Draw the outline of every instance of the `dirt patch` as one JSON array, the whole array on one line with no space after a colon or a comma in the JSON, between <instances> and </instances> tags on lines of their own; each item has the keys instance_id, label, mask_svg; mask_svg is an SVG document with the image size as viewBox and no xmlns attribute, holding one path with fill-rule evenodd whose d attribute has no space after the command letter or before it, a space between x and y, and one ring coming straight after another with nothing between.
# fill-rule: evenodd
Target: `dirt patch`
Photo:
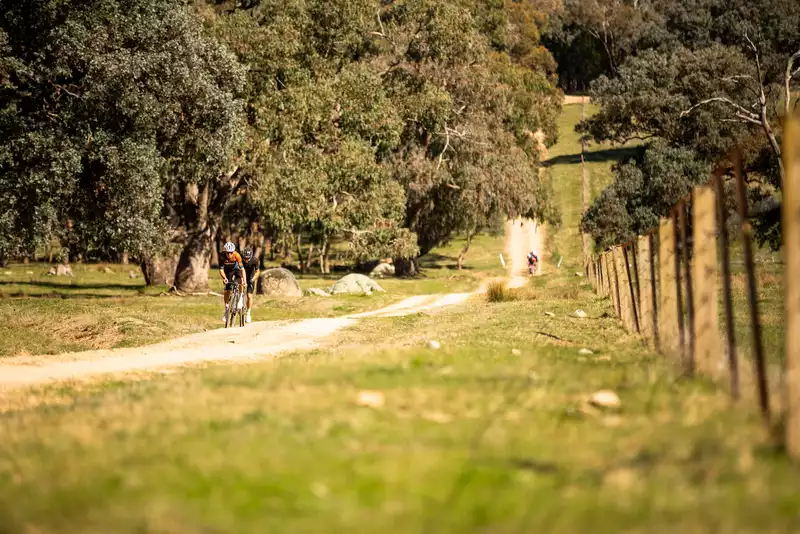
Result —
<instances>
[{"instance_id":1,"label":"dirt patch","mask_svg":"<svg viewBox=\"0 0 800 534\"><path fill-rule=\"evenodd\" d=\"M100 349L113 347L123 339L123 337L116 324L109 324L86 317L80 316L65 321L53 326L52 334L65 342L85 345L93 349Z\"/></svg>"},{"instance_id":2,"label":"dirt patch","mask_svg":"<svg viewBox=\"0 0 800 534\"><path fill-rule=\"evenodd\" d=\"M464 303L476 293L459 293L446 295L424 295L411 298L376 311L333 318L308 319L304 320L254 323L243 328L213 330L145 347L98 350L49 356L6 358L0 366L0 393L32 385L53 381L68 381L90 376L147 371L210 362L236 362L261 361L275 357L279 353L317 348L325 338L365 317L397 317ZM105 330L94 331L88 326L83 331L98 337L96 343L109 343L111 339L101 338ZM80 332L71 325L63 327L79 337Z\"/></svg>"},{"instance_id":3,"label":"dirt patch","mask_svg":"<svg viewBox=\"0 0 800 534\"><path fill-rule=\"evenodd\" d=\"M592 99L588 96L570 95L565 95L563 105L581 104L585 103L590 104Z\"/></svg>"},{"instance_id":4,"label":"dirt patch","mask_svg":"<svg viewBox=\"0 0 800 534\"><path fill-rule=\"evenodd\" d=\"M508 275L511 280L510 287L519 287L526 284L528 275L527 264L527 254L531 251L536 251L539 257L539 264L537 272L537 276L542 274L546 269L543 252L545 241L545 231L544 226L539 224L535 221L527 219L518 219L506 222L506 267L508 271Z\"/></svg>"}]
</instances>

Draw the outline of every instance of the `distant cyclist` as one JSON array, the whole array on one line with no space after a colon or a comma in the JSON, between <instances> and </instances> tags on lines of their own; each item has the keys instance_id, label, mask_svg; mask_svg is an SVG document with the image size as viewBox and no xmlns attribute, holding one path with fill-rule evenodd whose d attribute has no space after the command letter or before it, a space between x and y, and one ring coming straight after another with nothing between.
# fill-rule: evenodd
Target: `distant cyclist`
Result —
<instances>
[{"instance_id":1,"label":"distant cyclist","mask_svg":"<svg viewBox=\"0 0 800 534\"><path fill-rule=\"evenodd\" d=\"M534 274L538 268L539 258L537 253L534 249L533 251L529 252L527 256L528 265L529 273Z\"/></svg>"},{"instance_id":2,"label":"distant cyclist","mask_svg":"<svg viewBox=\"0 0 800 534\"><path fill-rule=\"evenodd\" d=\"M244 268L244 263L235 246L232 242L226 242L220 258L220 275L225 285L224 299L225 307L225 311L222 320L226 323L229 311L228 306L231 292L233 288L232 278L235 276L239 278L242 287L246 284Z\"/></svg>"},{"instance_id":3,"label":"distant cyclist","mask_svg":"<svg viewBox=\"0 0 800 534\"><path fill-rule=\"evenodd\" d=\"M243 253L244 263L244 268L247 280L247 289L246 304L247 310L246 319L246 323L252 323L251 313L253 302L253 295L255 291L260 268L258 259L255 256L252 249L248 247L244 249Z\"/></svg>"}]
</instances>

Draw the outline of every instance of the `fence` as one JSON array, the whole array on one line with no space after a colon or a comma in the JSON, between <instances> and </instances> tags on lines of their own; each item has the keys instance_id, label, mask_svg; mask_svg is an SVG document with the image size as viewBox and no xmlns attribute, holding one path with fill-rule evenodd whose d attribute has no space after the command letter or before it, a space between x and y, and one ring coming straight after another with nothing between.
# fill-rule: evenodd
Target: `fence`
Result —
<instances>
[{"instance_id":1,"label":"fence","mask_svg":"<svg viewBox=\"0 0 800 534\"><path fill-rule=\"evenodd\" d=\"M740 399L744 388L754 391L764 422L770 430L782 428L781 440L790 456L800 460L800 121L788 121L784 131L783 158L785 173L783 188L783 217L785 316L783 358L779 365L782 426L773 413L774 393L768 388L777 381L769 379L762 332L763 317L760 310L751 227L748 216L747 185L738 152L732 154L735 201L740 221L737 244L743 258L746 305L735 309L732 267L732 244L729 240L728 207L725 179L728 169L715 169L708 183L694 187L652 231L629 242L612 248L587 261L587 277L599 294L609 297L620 320L629 331L638 333L661 354L675 357L687 375L698 374L726 381L733 399ZM750 339L751 366L740 366L740 351L735 313L745 308Z\"/></svg>"}]
</instances>

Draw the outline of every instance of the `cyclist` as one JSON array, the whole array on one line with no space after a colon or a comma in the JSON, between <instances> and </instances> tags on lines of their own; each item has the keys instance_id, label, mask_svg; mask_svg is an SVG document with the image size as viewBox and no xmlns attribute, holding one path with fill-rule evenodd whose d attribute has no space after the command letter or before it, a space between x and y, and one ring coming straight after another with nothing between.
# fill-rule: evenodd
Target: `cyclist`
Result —
<instances>
[{"instance_id":1,"label":"cyclist","mask_svg":"<svg viewBox=\"0 0 800 534\"><path fill-rule=\"evenodd\" d=\"M247 280L247 286L246 305L247 309L246 320L245 318L247 324L252 323L251 314L253 299L253 295L255 291L260 268L258 259L255 256L252 249L248 247L243 250L244 268Z\"/></svg>"},{"instance_id":2,"label":"cyclist","mask_svg":"<svg viewBox=\"0 0 800 534\"><path fill-rule=\"evenodd\" d=\"M528 263L529 273L535 272L538 266L538 262L539 260L537 252L534 250L527 255L527 259Z\"/></svg>"},{"instance_id":3,"label":"cyclist","mask_svg":"<svg viewBox=\"0 0 800 534\"><path fill-rule=\"evenodd\" d=\"M232 279L234 275L240 279L240 285L243 287L246 282L242 258L236 250L234 243L226 242L220 258L220 275L225 285L224 299L225 307L225 311L222 320L227 323L228 313L229 313L228 304L233 286Z\"/></svg>"}]
</instances>

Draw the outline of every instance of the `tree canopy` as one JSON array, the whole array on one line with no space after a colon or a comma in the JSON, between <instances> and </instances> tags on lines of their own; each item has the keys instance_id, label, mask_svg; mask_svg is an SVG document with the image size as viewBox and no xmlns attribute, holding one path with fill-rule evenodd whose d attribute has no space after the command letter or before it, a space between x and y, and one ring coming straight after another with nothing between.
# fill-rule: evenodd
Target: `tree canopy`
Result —
<instances>
[{"instance_id":1,"label":"tree canopy","mask_svg":"<svg viewBox=\"0 0 800 534\"><path fill-rule=\"evenodd\" d=\"M797 86L798 62L800 58L800 12L791 4L774 0L744 1L698 0L693 2L635 3L637 9L653 12L645 18L662 20L664 32L637 40L635 46L620 48L613 68L592 83L592 95L600 107L600 112L580 125L579 130L597 141L623 142L638 138L646 143L659 140L674 148L691 151L692 157L708 166L725 161L733 146L742 149L747 176L754 184L751 194L758 200L756 216L765 218L759 226L761 239L775 246L780 242L774 214L777 204L768 198L778 199L782 181L780 142L783 116L790 112L791 95ZM599 206L584 218L585 227L601 227ZM659 171L640 167L645 176L671 175L668 166ZM625 182L630 178L624 174L625 165L617 168L617 182ZM640 225L641 215L628 210L624 214L634 220L633 226ZM610 192L597 202L608 203L616 194ZM676 188L687 184L675 175ZM663 153L663 144L647 149ZM646 165L646 158L632 162L638 166ZM652 161L668 162L655 153Z\"/></svg>"},{"instance_id":2,"label":"tree canopy","mask_svg":"<svg viewBox=\"0 0 800 534\"><path fill-rule=\"evenodd\" d=\"M165 185L199 181L218 174L241 136L238 117L240 106L235 95L244 82L244 71L231 54L205 35L189 9L168 0L94 0L90 2L4 0L0 2L0 47L2 51L0 98L0 133L5 141L0 151L0 226L0 255L32 253L37 245L55 235L78 251L100 248L144 252L162 244L164 232L161 216Z\"/></svg>"},{"instance_id":3,"label":"tree canopy","mask_svg":"<svg viewBox=\"0 0 800 534\"><path fill-rule=\"evenodd\" d=\"M302 241L321 248L323 270L332 242L347 241L354 261L383 255L412 259L462 232L474 233L498 217L526 214L545 220L557 219L538 171L538 142L554 143L561 95L554 85L554 61L538 40L547 19L530 2L329 0L89 0L0 0L1 93L0 126L7 142L0 151L0 257L31 255L38 246L56 237L75 257L127 251L148 265L177 247L180 254L174 282L180 290L203 290L216 238L231 238L230 231L259 228L275 240L294 244L302 254Z\"/></svg>"},{"instance_id":4,"label":"tree canopy","mask_svg":"<svg viewBox=\"0 0 800 534\"><path fill-rule=\"evenodd\" d=\"M268 224L285 232L306 233L325 248L336 236L347 238L356 257L379 253L413 257L449 240L457 231L475 232L499 213L513 215L524 213L554 220L547 193L538 178L535 132L540 129L551 142L555 140L559 96L551 81L552 61L538 44L538 34L530 35L532 24L520 10L509 12L502 3L468 2L390 2L314 1L300 2L263 1L244 5L218 4L212 28L251 70L248 105L252 137L269 142L251 159L252 191ZM379 251L370 250L369 244L382 243Z\"/></svg>"}]
</instances>

